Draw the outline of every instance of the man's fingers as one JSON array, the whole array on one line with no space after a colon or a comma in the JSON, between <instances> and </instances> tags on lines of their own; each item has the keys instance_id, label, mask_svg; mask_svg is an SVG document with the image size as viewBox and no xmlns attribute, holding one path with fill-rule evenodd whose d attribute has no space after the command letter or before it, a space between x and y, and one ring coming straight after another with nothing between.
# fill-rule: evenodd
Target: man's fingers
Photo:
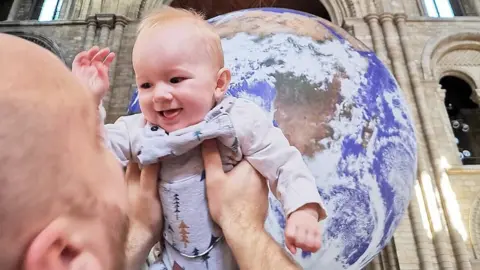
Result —
<instances>
[{"instance_id":1,"label":"man's fingers","mask_svg":"<svg viewBox=\"0 0 480 270\"><path fill-rule=\"evenodd\" d=\"M221 160L220 154L217 146L216 139L208 140L202 143L202 155L207 178L207 183L209 182L208 180L216 179L221 177L224 173Z\"/></svg>"},{"instance_id":2,"label":"man's fingers","mask_svg":"<svg viewBox=\"0 0 480 270\"><path fill-rule=\"evenodd\" d=\"M131 163L128 163L125 175L125 178L128 184L128 182L136 181L140 179L140 170L138 164L133 162L129 162Z\"/></svg>"},{"instance_id":3,"label":"man's fingers","mask_svg":"<svg viewBox=\"0 0 480 270\"><path fill-rule=\"evenodd\" d=\"M142 189L153 194L157 194L158 192L157 190L158 174L160 167L159 163L155 163L146 166L142 169L140 177L140 185Z\"/></svg>"},{"instance_id":4,"label":"man's fingers","mask_svg":"<svg viewBox=\"0 0 480 270\"><path fill-rule=\"evenodd\" d=\"M105 59L110 52L110 50L109 48L105 48L101 50L92 58L92 62L98 61L103 63Z\"/></svg>"}]
</instances>

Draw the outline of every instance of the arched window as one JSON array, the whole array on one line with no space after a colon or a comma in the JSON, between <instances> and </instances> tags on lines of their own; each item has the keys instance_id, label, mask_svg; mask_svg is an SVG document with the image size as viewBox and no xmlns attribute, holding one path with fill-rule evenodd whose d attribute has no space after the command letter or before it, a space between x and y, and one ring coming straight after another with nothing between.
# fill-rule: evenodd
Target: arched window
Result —
<instances>
[{"instance_id":1,"label":"arched window","mask_svg":"<svg viewBox=\"0 0 480 270\"><path fill-rule=\"evenodd\" d=\"M3 33L8 34L16 36L24 39L34 43L50 51L58 57L65 63L65 59L61 50L57 44L50 39L40 35L34 33L30 33L21 31L8 31Z\"/></svg>"},{"instance_id":2,"label":"arched window","mask_svg":"<svg viewBox=\"0 0 480 270\"><path fill-rule=\"evenodd\" d=\"M211 18L219 15L238 10L250 8L268 7L287 8L310 13L331 21L330 16L320 0L265 0L243 1L235 1L215 0L211 1L199 0L174 0L170 5L174 7L187 8L192 8L205 13L207 18Z\"/></svg>"},{"instance_id":3,"label":"arched window","mask_svg":"<svg viewBox=\"0 0 480 270\"><path fill-rule=\"evenodd\" d=\"M460 157L464 165L475 164L480 164L480 110L479 105L472 100L472 87L464 80L454 76L445 76L440 81L442 88L446 90L445 104L451 125L456 141Z\"/></svg>"},{"instance_id":4,"label":"arched window","mask_svg":"<svg viewBox=\"0 0 480 270\"><path fill-rule=\"evenodd\" d=\"M63 0L36 0L32 6L30 18L34 20L45 21L50 21L58 19L60 12L61 7Z\"/></svg>"},{"instance_id":5,"label":"arched window","mask_svg":"<svg viewBox=\"0 0 480 270\"><path fill-rule=\"evenodd\" d=\"M424 0L424 4L427 12L427 15L431 17L446 17L463 16L465 13L462 5L459 0Z\"/></svg>"}]
</instances>

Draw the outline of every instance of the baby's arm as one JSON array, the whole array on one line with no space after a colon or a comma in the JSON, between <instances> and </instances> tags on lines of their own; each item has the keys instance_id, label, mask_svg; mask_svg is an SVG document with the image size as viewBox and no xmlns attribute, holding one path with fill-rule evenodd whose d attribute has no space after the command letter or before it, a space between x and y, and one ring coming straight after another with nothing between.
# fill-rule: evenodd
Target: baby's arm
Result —
<instances>
[{"instance_id":1,"label":"baby's arm","mask_svg":"<svg viewBox=\"0 0 480 270\"><path fill-rule=\"evenodd\" d=\"M326 218L326 213L317 189L315 179L304 162L300 153L295 147L291 146L281 130L275 127L260 107L249 101L238 99L233 109L232 117L242 151L246 159L263 175L268 179L273 193L282 203L287 219L286 238L289 249L294 253L294 247L299 247L305 250L316 251L320 246L319 234L314 244L308 239L301 239L295 234L300 229L313 230L314 234L318 233L318 221Z\"/></svg>"},{"instance_id":2,"label":"baby's arm","mask_svg":"<svg viewBox=\"0 0 480 270\"><path fill-rule=\"evenodd\" d=\"M110 66L116 55L107 48L101 49L95 46L87 51L83 51L77 54L72 64L72 72L93 96L95 101L98 106L99 122L99 134L104 140L105 144L114 154L124 166L131 158L131 146L129 125L132 121L131 117L121 117L113 124L104 125L106 113L101 101L110 88L110 84L108 74Z\"/></svg>"},{"instance_id":3,"label":"baby's arm","mask_svg":"<svg viewBox=\"0 0 480 270\"><path fill-rule=\"evenodd\" d=\"M140 114L128 116L121 117L116 121L112 124L108 124L104 125L105 115L105 110L102 105L99 106L100 128L102 137L106 147L110 149L117 158L122 165L122 166L126 166L129 160L132 160L132 143L135 136L135 131L138 131L143 123L143 116Z\"/></svg>"}]
</instances>

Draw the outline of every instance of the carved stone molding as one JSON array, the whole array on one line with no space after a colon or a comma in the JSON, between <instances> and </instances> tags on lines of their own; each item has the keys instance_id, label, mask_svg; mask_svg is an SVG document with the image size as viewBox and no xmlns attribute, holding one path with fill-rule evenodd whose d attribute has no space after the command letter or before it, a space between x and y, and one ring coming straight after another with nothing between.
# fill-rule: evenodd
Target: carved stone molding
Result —
<instances>
[{"instance_id":1,"label":"carved stone molding","mask_svg":"<svg viewBox=\"0 0 480 270\"><path fill-rule=\"evenodd\" d=\"M115 14L97 14L95 15L98 25L101 27L106 27L111 28L114 26L115 18Z\"/></svg>"}]
</instances>

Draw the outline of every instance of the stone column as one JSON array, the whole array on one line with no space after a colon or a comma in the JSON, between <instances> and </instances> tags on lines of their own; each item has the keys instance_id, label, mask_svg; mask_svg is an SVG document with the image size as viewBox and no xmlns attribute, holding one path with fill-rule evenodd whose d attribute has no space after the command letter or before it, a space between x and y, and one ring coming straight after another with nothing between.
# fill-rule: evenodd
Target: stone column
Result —
<instances>
[{"instance_id":1,"label":"stone column","mask_svg":"<svg viewBox=\"0 0 480 270\"><path fill-rule=\"evenodd\" d=\"M108 46L109 40L110 29L113 27L115 19L115 15L113 14L96 14L95 16L98 24L100 28L100 35L99 39L98 44L101 48Z\"/></svg>"},{"instance_id":2,"label":"stone column","mask_svg":"<svg viewBox=\"0 0 480 270\"><path fill-rule=\"evenodd\" d=\"M69 16L70 15L69 12L70 9L72 4L72 0L63 0L62 5L60 11L59 19L61 20L65 20L70 19Z\"/></svg>"},{"instance_id":3,"label":"stone column","mask_svg":"<svg viewBox=\"0 0 480 270\"><path fill-rule=\"evenodd\" d=\"M406 26L406 14L396 14L395 20L399 34L402 47L400 48L403 52L408 71L413 88L413 94L419 113L422 130L425 137L426 147L433 165L436 187L439 192L441 203L441 207L443 207L447 227L450 234L451 244L460 270L471 270L471 264L469 260L469 255L463 239L453 225L456 222L452 218L451 208L447 206L448 191L444 189L444 185L450 185L448 175L442 164L438 146L433 128L431 122L428 117L430 109L425 100L425 92L418 76L419 71L409 48L409 44L407 39ZM437 253L442 258L438 259L442 269L454 269L454 262L445 255L447 254L441 251ZM446 243L443 239L445 236L444 230L442 230L442 235L439 240L438 232L434 243L440 241ZM442 244L435 244L436 248L445 246Z\"/></svg>"},{"instance_id":4,"label":"stone column","mask_svg":"<svg viewBox=\"0 0 480 270\"><path fill-rule=\"evenodd\" d=\"M392 69L398 82L403 90L411 106L412 115L415 121L415 128L417 136L418 146L418 172L419 182L425 197L427 212L433 227L432 232L435 249L441 269L454 269L454 264L451 260L448 247L449 243L435 196L435 185L431 179L428 161L428 157L423 150L424 141L421 132L422 128L419 122L420 116L414 102L409 79L407 76L403 62L402 49L399 43L395 27L393 23L393 15L389 13L385 13L380 16L380 21L382 25L387 47L388 53L392 62Z\"/></svg>"},{"instance_id":5,"label":"stone column","mask_svg":"<svg viewBox=\"0 0 480 270\"><path fill-rule=\"evenodd\" d=\"M480 105L480 88L478 88L474 90L476 94L476 98L475 102Z\"/></svg>"},{"instance_id":6,"label":"stone column","mask_svg":"<svg viewBox=\"0 0 480 270\"><path fill-rule=\"evenodd\" d=\"M111 51L112 51L118 54L121 44L125 27L128 23L128 19L126 17L122 16L116 16L115 19L115 24L113 36L113 40L111 46ZM110 73L109 75L111 79L114 79L115 69L116 63L118 58L115 58L115 59L111 66Z\"/></svg>"},{"instance_id":7,"label":"stone column","mask_svg":"<svg viewBox=\"0 0 480 270\"><path fill-rule=\"evenodd\" d=\"M116 56L110 67L109 74L110 81L111 85L111 89L106 95L104 99L104 105L108 112L109 111L110 103L111 98L116 94L113 92L115 80L115 76L118 56L125 27L128 23L128 19L123 16L115 16L115 26L113 34L113 40L110 48L112 52L116 53Z\"/></svg>"},{"instance_id":8,"label":"stone column","mask_svg":"<svg viewBox=\"0 0 480 270\"><path fill-rule=\"evenodd\" d=\"M381 28L379 22L379 16L375 14L369 14L364 18L367 23L369 27L374 49L376 54L381 61L388 66L390 66L391 65L389 60L387 56L387 53L385 48L385 44L383 40L383 36Z\"/></svg>"},{"instance_id":9,"label":"stone column","mask_svg":"<svg viewBox=\"0 0 480 270\"><path fill-rule=\"evenodd\" d=\"M84 50L86 50L90 49L93 45L95 37L97 26L96 16L89 16L87 19L87 29L85 37L84 46Z\"/></svg>"},{"instance_id":10,"label":"stone column","mask_svg":"<svg viewBox=\"0 0 480 270\"><path fill-rule=\"evenodd\" d=\"M433 81L424 83L424 86L428 89L436 89L436 98L437 96L436 105L436 111L438 115L439 115L443 125L445 134L447 134L447 140L451 142L455 142L455 136L452 129L450 121L445 104L446 90L442 88L442 86L435 81ZM450 149L449 153L450 152L455 154L453 155L449 155L449 158L458 159L458 146L454 143L447 143Z\"/></svg>"},{"instance_id":11,"label":"stone column","mask_svg":"<svg viewBox=\"0 0 480 270\"><path fill-rule=\"evenodd\" d=\"M479 16L480 16L480 2L477 0L473 0L469 2L473 5L473 9L474 9L476 14L474 15Z\"/></svg>"},{"instance_id":12,"label":"stone column","mask_svg":"<svg viewBox=\"0 0 480 270\"><path fill-rule=\"evenodd\" d=\"M370 263L367 268L367 270L382 270L382 266L379 258L379 255L375 256L373 260Z\"/></svg>"},{"instance_id":13,"label":"stone column","mask_svg":"<svg viewBox=\"0 0 480 270\"><path fill-rule=\"evenodd\" d=\"M397 256L394 245L394 238L392 238L388 244L385 249L387 257L388 263L388 269L391 270L398 270L397 257Z\"/></svg>"},{"instance_id":14,"label":"stone column","mask_svg":"<svg viewBox=\"0 0 480 270\"><path fill-rule=\"evenodd\" d=\"M22 0L14 0L7 18L7 21L12 21L16 19L16 15L17 15L19 9L22 2Z\"/></svg>"},{"instance_id":15,"label":"stone column","mask_svg":"<svg viewBox=\"0 0 480 270\"><path fill-rule=\"evenodd\" d=\"M434 270L432 260L435 260L434 257L433 251L431 247L431 243L427 235L424 227L420 209L426 212L428 212L423 201L421 206L414 191L413 197L408 208L408 215L409 213L412 229L414 234L415 242L420 263L420 269L425 270Z\"/></svg>"}]
</instances>

